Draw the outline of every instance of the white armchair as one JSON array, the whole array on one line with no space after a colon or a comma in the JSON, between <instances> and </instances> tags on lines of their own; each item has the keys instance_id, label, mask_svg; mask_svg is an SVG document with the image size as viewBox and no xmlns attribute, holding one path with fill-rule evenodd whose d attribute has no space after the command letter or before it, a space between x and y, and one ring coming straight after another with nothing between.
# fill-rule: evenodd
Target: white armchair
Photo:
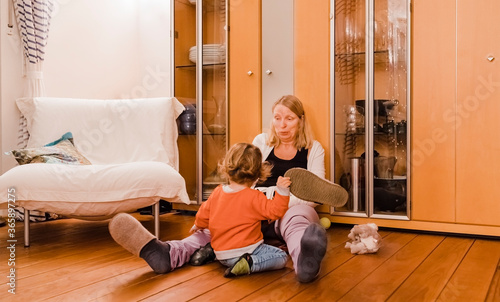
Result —
<instances>
[{"instance_id":1,"label":"white armchair","mask_svg":"<svg viewBox=\"0 0 500 302\"><path fill-rule=\"evenodd\" d=\"M184 180L178 172L179 163L178 156L176 119L185 107L175 98L122 99L110 100L55 98L41 97L17 99L18 107L27 120L27 127L30 135L27 148L38 148L61 137L66 132L72 132L75 147L78 152L90 161L91 165L38 163L33 163L16 166L0 176L0 203L8 202L9 196L15 198L15 204L24 208L26 218L31 210L36 210L55 213L74 218L96 220L109 218L120 212L130 212L146 206L155 205L155 233L159 237L159 199L189 204L191 202L187 194ZM24 219L25 229L25 246L29 246L29 219Z\"/></svg>"}]
</instances>

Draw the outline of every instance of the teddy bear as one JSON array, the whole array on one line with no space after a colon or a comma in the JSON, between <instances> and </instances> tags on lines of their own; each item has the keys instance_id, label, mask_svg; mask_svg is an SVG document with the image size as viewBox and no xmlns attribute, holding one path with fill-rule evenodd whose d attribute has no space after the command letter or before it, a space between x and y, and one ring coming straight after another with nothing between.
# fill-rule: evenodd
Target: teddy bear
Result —
<instances>
[{"instance_id":1,"label":"teddy bear","mask_svg":"<svg viewBox=\"0 0 500 302\"><path fill-rule=\"evenodd\" d=\"M380 245L381 237L378 233L378 226L374 223L366 223L368 224L355 225L351 230L347 237L353 241L346 243L345 248L350 248L352 254L356 254L375 253L379 250Z\"/></svg>"}]
</instances>

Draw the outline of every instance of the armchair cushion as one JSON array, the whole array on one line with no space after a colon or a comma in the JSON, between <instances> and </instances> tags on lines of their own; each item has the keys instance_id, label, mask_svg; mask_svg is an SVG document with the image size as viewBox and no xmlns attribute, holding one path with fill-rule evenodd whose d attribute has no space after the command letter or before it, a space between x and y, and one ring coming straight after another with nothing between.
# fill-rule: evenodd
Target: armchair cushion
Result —
<instances>
[{"instance_id":1,"label":"armchair cushion","mask_svg":"<svg viewBox=\"0 0 500 302\"><path fill-rule=\"evenodd\" d=\"M148 161L105 165L65 165L37 163L19 166L4 173L1 178L8 180L9 186L14 187L18 205L31 210L38 209L63 215L84 218L110 216L119 212L128 211L153 204L161 199L177 202L190 203L185 187L185 182L181 175L167 163Z\"/></svg>"}]
</instances>

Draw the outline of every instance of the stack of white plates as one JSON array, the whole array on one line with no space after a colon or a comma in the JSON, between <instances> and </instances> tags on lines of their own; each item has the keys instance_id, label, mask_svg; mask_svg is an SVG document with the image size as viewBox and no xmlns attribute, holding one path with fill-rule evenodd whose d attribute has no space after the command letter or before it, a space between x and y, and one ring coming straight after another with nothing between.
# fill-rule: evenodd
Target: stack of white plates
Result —
<instances>
[{"instance_id":1,"label":"stack of white plates","mask_svg":"<svg viewBox=\"0 0 500 302\"><path fill-rule=\"evenodd\" d=\"M225 58L226 50L224 44L203 44L203 64L216 64L225 62ZM197 58L197 46L192 46L189 51L189 60L196 64Z\"/></svg>"},{"instance_id":2,"label":"stack of white plates","mask_svg":"<svg viewBox=\"0 0 500 302\"><path fill-rule=\"evenodd\" d=\"M209 199L208 198L216 187L222 183L218 182L205 182L204 180L203 185L203 189L202 196L203 200Z\"/></svg>"}]
</instances>

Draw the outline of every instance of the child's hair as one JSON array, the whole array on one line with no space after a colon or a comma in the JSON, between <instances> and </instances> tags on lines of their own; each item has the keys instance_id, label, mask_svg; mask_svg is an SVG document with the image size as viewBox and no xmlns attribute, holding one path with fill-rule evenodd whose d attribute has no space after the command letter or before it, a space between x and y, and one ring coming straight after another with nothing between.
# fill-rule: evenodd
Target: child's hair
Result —
<instances>
[{"instance_id":1,"label":"child's hair","mask_svg":"<svg viewBox=\"0 0 500 302\"><path fill-rule=\"evenodd\" d=\"M262 162L262 154L259 148L251 144L245 143L236 143L228 151L225 157L221 163L219 163L219 172L227 177L231 181L236 183L250 186L257 180L265 181L271 174L272 165L267 162Z\"/></svg>"}]
</instances>

